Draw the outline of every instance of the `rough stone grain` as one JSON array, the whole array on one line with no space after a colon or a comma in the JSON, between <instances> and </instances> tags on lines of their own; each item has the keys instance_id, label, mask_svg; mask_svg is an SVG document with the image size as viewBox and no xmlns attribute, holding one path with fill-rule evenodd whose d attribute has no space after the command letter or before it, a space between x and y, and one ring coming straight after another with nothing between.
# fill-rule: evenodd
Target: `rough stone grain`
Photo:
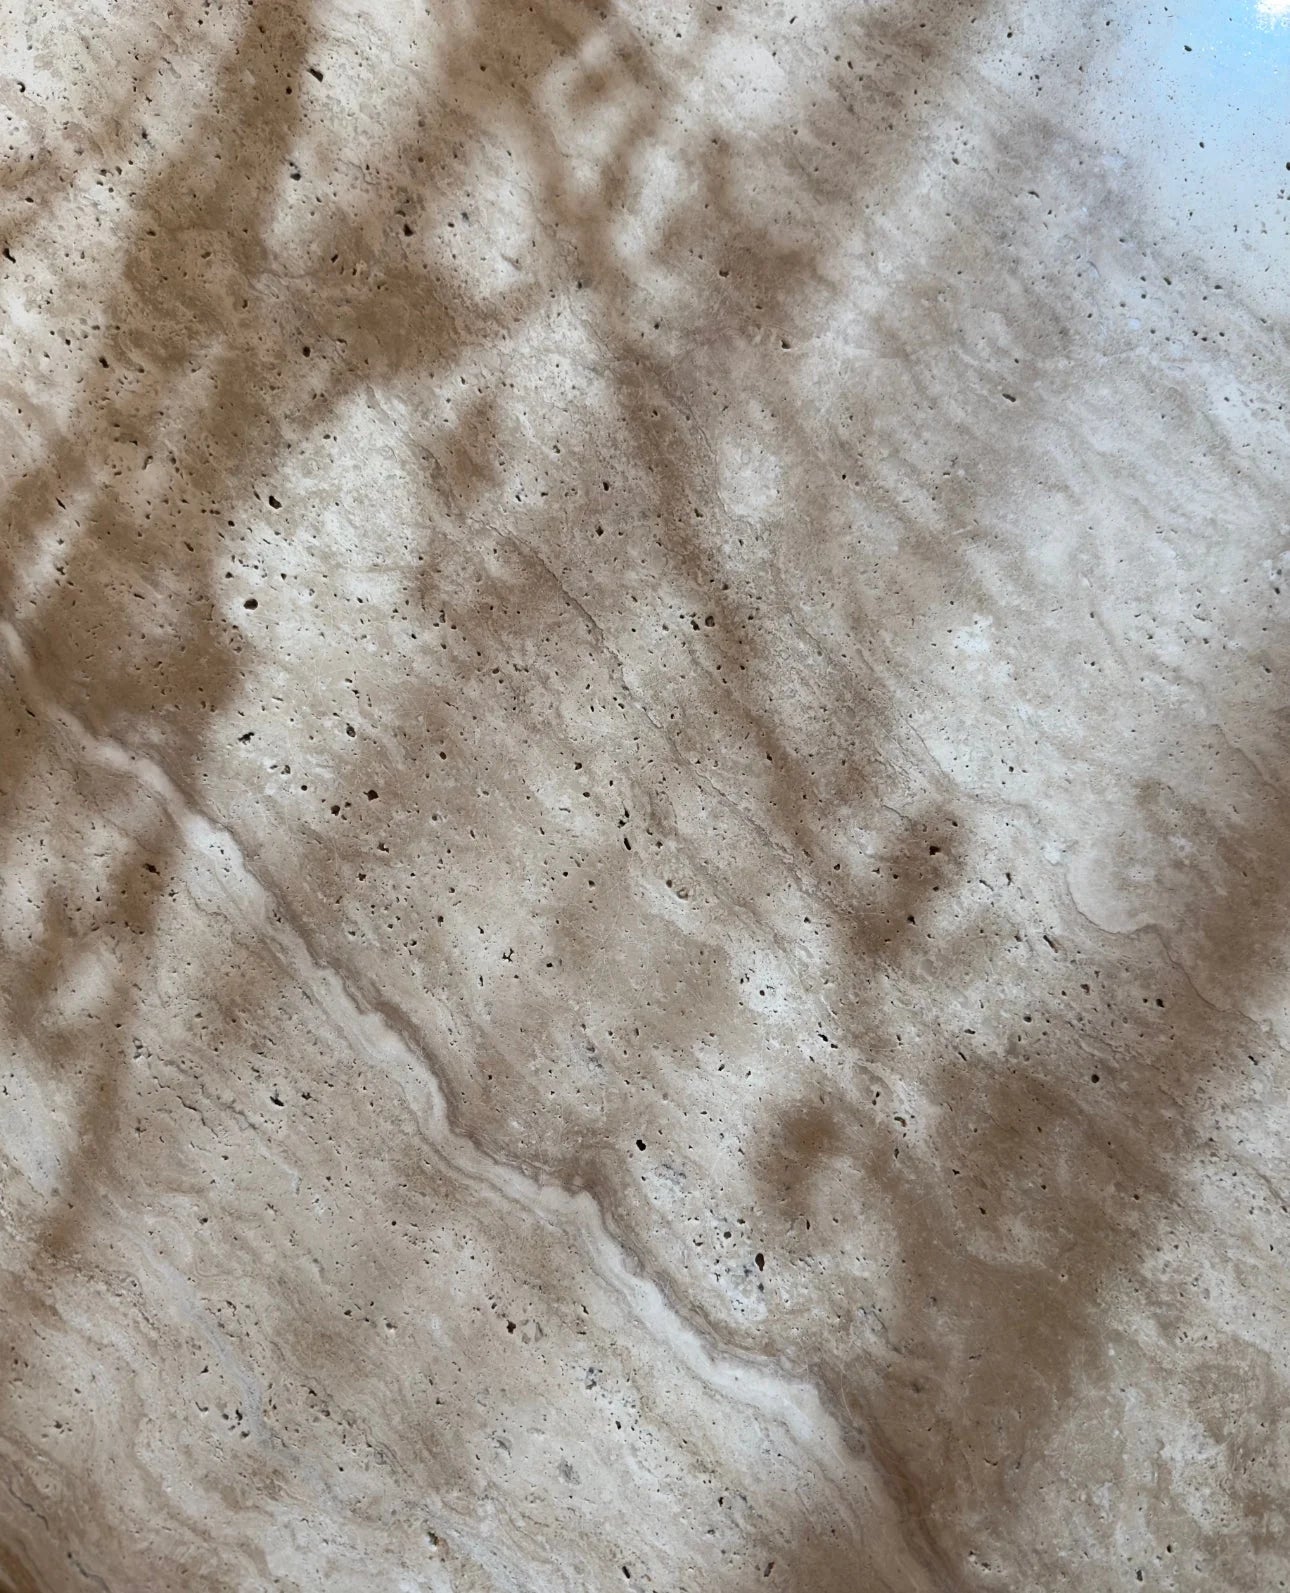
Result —
<instances>
[{"instance_id":1,"label":"rough stone grain","mask_svg":"<svg viewBox=\"0 0 1290 1593\"><path fill-rule=\"evenodd\" d=\"M1289 1584L1290 739L1287 482L1290 28L1285 5L916 3L413 0L6 0L0 7L0 1481L1 1593L576 1593L621 1587L671 1593L1270 1593Z\"/></svg>"}]
</instances>

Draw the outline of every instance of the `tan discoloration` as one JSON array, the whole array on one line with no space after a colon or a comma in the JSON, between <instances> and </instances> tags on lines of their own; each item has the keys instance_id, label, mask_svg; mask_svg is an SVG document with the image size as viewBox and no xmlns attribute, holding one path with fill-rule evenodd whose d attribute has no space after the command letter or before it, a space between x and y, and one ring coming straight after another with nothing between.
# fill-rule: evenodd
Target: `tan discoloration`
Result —
<instances>
[{"instance_id":1,"label":"tan discoloration","mask_svg":"<svg viewBox=\"0 0 1290 1593\"><path fill-rule=\"evenodd\" d=\"M1286 902L1282 779L1284 356L1267 329L1264 240L1215 267L1203 220L1171 215L1126 119L1122 170L1088 128L1124 106L1122 31L1091 11L1018 25L963 5L826 10L291 4L115 18L98 68L32 3L5 44L12 180L2 198L6 481L2 501L4 993L0 1588L566 1589L1277 1588L1284 1580Z\"/></svg>"}]
</instances>

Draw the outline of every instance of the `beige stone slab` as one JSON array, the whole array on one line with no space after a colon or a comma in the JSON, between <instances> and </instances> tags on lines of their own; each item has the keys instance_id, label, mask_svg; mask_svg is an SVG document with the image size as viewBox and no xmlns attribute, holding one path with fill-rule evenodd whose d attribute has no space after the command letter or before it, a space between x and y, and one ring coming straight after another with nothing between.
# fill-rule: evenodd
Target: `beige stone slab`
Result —
<instances>
[{"instance_id":1,"label":"beige stone slab","mask_svg":"<svg viewBox=\"0 0 1290 1593\"><path fill-rule=\"evenodd\" d=\"M569 1593L624 1587L671 1593L1094 1593L1121 1588L1268 1593L1289 1583L1286 1220L1290 1014L1286 626L1290 19L1276 0L1239 8L742 4L16 2L0 8L0 889L0 1592Z\"/></svg>"}]
</instances>

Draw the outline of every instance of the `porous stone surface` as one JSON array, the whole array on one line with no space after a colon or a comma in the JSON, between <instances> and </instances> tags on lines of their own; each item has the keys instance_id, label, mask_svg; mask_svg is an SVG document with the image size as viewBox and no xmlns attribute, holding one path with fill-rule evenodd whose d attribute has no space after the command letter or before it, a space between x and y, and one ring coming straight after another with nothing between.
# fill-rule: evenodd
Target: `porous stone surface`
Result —
<instances>
[{"instance_id":1,"label":"porous stone surface","mask_svg":"<svg viewBox=\"0 0 1290 1593\"><path fill-rule=\"evenodd\" d=\"M1281 5L874 3L415 0L8 0L0 9L0 459L0 1588L6 1593L502 1593L651 1588L663 1593L1272 1592L1290 1582L1287 1300L1290 991L1287 443L1290 34Z\"/></svg>"}]
</instances>

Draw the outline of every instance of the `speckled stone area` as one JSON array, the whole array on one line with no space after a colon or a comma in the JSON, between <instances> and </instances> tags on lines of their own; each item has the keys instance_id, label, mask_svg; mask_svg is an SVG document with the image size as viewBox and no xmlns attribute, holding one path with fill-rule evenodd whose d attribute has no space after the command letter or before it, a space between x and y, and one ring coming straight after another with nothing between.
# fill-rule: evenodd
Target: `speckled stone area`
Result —
<instances>
[{"instance_id":1,"label":"speckled stone area","mask_svg":"<svg viewBox=\"0 0 1290 1593\"><path fill-rule=\"evenodd\" d=\"M1273 1593L1290 1585L1290 316L1290 3L1130 3L478 0L0 0L0 1593Z\"/></svg>"}]
</instances>

